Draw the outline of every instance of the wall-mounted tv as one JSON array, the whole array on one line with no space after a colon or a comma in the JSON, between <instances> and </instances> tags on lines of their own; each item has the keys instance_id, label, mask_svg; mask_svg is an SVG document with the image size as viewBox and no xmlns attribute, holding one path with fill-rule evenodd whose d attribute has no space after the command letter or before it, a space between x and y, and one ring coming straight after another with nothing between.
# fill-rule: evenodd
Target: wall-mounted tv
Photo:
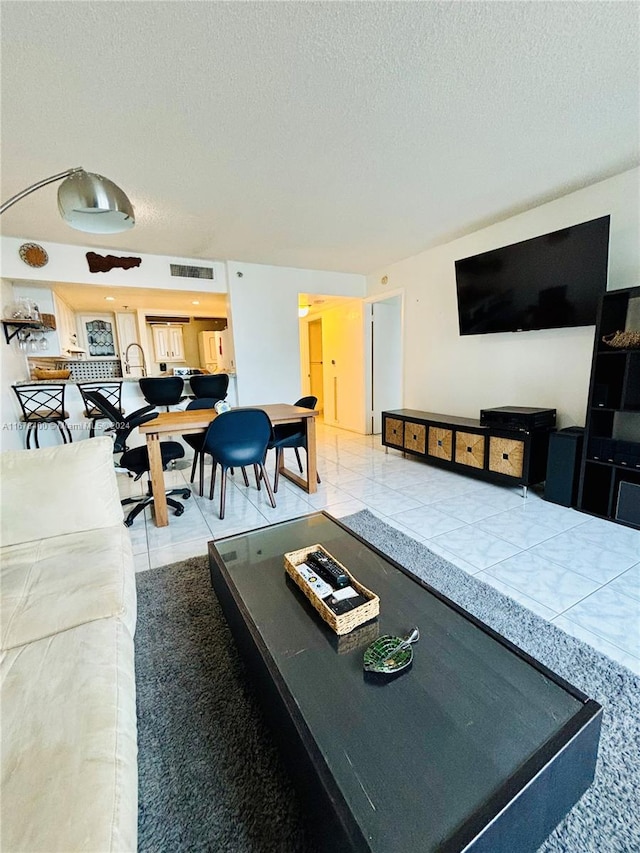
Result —
<instances>
[{"instance_id":1,"label":"wall-mounted tv","mask_svg":"<svg viewBox=\"0 0 640 853\"><path fill-rule=\"evenodd\" d=\"M610 217L606 216L565 228L548 234L456 261L455 266L460 335L469 335L591 325L595 324L599 302L607 284L608 254Z\"/></svg>"}]
</instances>

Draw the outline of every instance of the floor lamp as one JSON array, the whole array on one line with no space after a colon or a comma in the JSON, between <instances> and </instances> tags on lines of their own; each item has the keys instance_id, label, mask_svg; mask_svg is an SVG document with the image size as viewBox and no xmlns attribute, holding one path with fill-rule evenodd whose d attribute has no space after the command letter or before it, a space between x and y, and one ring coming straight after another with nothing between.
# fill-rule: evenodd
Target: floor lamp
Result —
<instances>
[{"instance_id":1,"label":"floor lamp","mask_svg":"<svg viewBox=\"0 0 640 853\"><path fill-rule=\"evenodd\" d=\"M76 167L44 179L28 187L5 202L0 207L0 215L21 199L42 187L59 180L64 180L58 190L58 205L61 216L72 227L81 231L98 234L109 234L131 229L136 222L133 207L126 195L117 185L100 175L87 172L81 167Z\"/></svg>"}]
</instances>

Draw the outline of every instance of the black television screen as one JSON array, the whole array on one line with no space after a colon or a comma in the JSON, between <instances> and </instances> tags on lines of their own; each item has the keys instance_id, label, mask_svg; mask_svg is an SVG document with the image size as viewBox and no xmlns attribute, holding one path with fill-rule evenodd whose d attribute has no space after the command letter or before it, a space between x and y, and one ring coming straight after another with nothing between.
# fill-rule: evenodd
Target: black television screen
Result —
<instances>
[{"instance_id":1,"label":"black television screen","mask_svg":"<svg viewBox=\"0 0 640 853\"><path fill-rule=\"evenodd\" d=\"M468 335L590 325L595 324L599 302L607 284L608 252L610 216L606 216L493 250L455 262L460 335Z\"/></svg>"}]
</instances>

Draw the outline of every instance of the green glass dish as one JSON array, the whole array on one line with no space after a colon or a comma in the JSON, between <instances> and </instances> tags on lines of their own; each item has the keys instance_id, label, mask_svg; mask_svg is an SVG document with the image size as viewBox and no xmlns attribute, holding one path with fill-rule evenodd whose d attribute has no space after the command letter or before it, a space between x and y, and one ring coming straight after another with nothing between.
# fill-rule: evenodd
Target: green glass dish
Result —
<instances>
[{"instance_id":1,"label":"green glass dish","mask_svg":"<svg viewBox=\"0 0 640 853\"><path fill-rule=\"evenodd\" d=\"M383 635L376 640L365 650L363 666L365 671L392 674L400 671L410 665L413 659L413 649L410 644L398 649L405 639L397 636Z\"/></svg>"}]
</instances>

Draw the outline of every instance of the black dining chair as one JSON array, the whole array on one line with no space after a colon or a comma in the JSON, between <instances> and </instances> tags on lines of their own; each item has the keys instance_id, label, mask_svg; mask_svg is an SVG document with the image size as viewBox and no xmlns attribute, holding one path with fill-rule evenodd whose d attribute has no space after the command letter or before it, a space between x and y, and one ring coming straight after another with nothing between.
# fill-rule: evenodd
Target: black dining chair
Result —
<instances>
[{"instance_id":1,"label":"black dining chair","mask_svg":"<svg viewBox=\"0 0 640 853\"><path fill-rule=\"evenodd\" d=\"M164 406L168 412L171 405L176 405L187 398L183 395L184 385L184 381L182 377L176 376L168 377L143 377L139 379L139 385L144 398L147 402L153 406Z\"/></svg>"},{"instance_id":2,"label":"black dining chair","mask_svg":"<svg viewBox=\"0 0 640 853\"><path fill-rule=\"evenodd\" d=\"M222 471L220 489L220 518L224 519L227 478L227 471L235 467L245 468L251 464L254 468L257 488L260 488L260 478L264 479L271 506L275 508L275 500L264 464L267 447L272 435L272 427L269 417L262 409L233 409L218 415L209 426L204 438L203 451L212 455L212 472L209 498L213 500L217 466L220 465Z\"/></svg>"},{"instance_id":3,"label":"black dining chair","mask_svg":"<svg viewBox=\"0 0 640 853\"><path fill-rule=\"evenodd\" d=\"M306 432L303 424L296 423L294 424L283 424L274 426L272 439L267 448L276 450L276 457L273 492L277 493L279 481L279 467L286 448L294 448L300 472L304 472L299 452L299 448L307 449ZM302 408L315 409L317 402L317 396L305 396L296 401L294 405ZM317 483L321 483L320 475L316 472Z\"/></svg>"},{"instance_id":4,"label":"black dining chair","mask_svg":"<svg viewBox=\"0 0 640 853\"><path fill-rule=\"evenodd\" d=\"M202 496L204 487L204 455L203 448L205 437L205 433L196 433L182 435L183 440L194 450L194 457L191 471L190 482L194 482L196 471L199 463L199 491ZM215 416L214 406L218 399L203 397L192 401L187 405L186 410L191 410L212 409L212 414L211 421Z\"/></svg>"},{"instance_id":5,"label":"black dining chair","mask_svg":"<svg viewBox=\"0 0 640 853\"><path fill-rule=\"evenodd\" d=\"M65 409L65 384L43 383L21 385L12 387L18 399L22 412L20 420L27 425L26 440L26 448L31 449L31 437L33 433L35 440L35 447L39 449L38 428L43 425L51 423L56 425L64 443L72 443L72 435L66 422L69 418L69 414Z\"/></svg>"},{"instance_id":6,"label":"black dining chair","mask_svg":"<svg viewBox=\"0 0 640 853\"><path fill-rule=\"evenodd\" d=\"M118 465L134 475L134 480L139 480L144 473L149 473L150 468L148 451L146 445L129 449L125 443L132 430L144 423L158 416L153 406L145 406L125 417L98 391L86 391L87 398L102 414L105 418L111 420L114 425L114 453L122 453ZM150 479L147 480L147 494L120 500L123 506L135 504L134 508L129 512L124 521L125 526L131 526L136 517L148 506L153 505L153 499ZM163 471L172 461L185 457L184 447L178 442L166 441L160 443L160 448ZM175 516L184 514L184 505L178 501L174 500L169 496L180 494L184 501L190 497L191 491L187 486L166 490L167 504L175 510Z\"/></svg>"},{"instance_id":7,"label":"black dining chair","mask_svg":"<svg viewBox=\"0 0 640 853\"><path fill-rule=\"evenodd\" d=\"M215 400L222 400L226 398L229 384L229 376L226 374L198 374L189 377L189 383L193 393L196 398L211 398Z\"/></svg>"},{"instance_id":8,"label":"black dining chair","mask_svg":"<svg viewBox=\"0 0 640 853\"><path fill-rule=\"evenodd\" d=\"M113 382L78 382L77 386L80 392L85 408L83 414L90 422L90 429L89 433L90 437L94 437L97 423L100 420L104 420L105 416L93 405L86 395L86 391L97 391L122 415L122 381L115 381Z\"/></svg>"}]
</instances>

